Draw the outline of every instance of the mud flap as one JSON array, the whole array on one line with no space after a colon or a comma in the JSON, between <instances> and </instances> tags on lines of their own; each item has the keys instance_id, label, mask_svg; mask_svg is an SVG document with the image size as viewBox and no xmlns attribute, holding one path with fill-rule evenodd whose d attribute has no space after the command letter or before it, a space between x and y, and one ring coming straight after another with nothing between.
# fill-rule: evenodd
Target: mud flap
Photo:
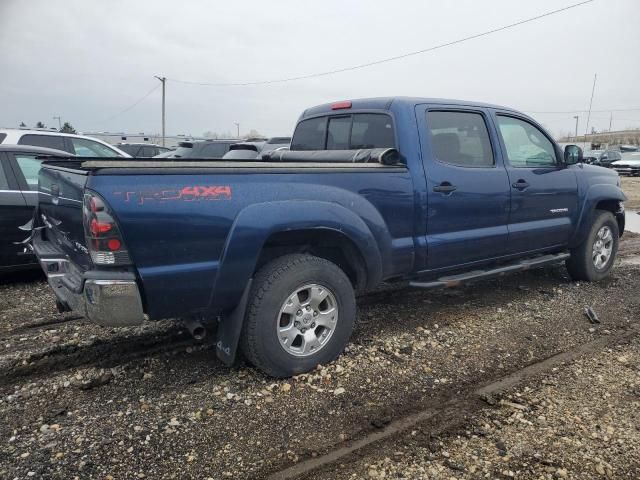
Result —
<instances>
[{"instance_id":1,"label":"mud flap","mask_svg":"<svg viewBox=\"0 0 640 480\"><path fill-rule=\"evenodd\" d=\"M217 331L216 354L221 361L230 366L234 363L240 336L244 320L248 298L253 279L249 279L238 304L231 312L221 315Z\"/></svg>"}]
</instances>

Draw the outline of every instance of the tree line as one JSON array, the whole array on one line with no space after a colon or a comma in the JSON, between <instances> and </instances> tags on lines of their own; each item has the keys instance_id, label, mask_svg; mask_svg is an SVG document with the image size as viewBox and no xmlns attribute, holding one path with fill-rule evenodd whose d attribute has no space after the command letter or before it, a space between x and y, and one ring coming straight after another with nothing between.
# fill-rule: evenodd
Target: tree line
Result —
<instances>
[{"instance_id":1,"label":"tree line","mask_svg":"<svg viewBox=\"0 0 640 480\"><path fill-rule=\"evenodd\" d=\"M59 132L66 133L75 134L77 133L73 126L68 122L64 122L63 126L59 129L58 130ZM47 129L46 125L43 122L39 121L35 124L34 128L43 129ZM27 125L23 122L21 122L19 126L21 128L27 128ZM52 128L53 131L56 128Z\"/></svg>"}]
</instances>

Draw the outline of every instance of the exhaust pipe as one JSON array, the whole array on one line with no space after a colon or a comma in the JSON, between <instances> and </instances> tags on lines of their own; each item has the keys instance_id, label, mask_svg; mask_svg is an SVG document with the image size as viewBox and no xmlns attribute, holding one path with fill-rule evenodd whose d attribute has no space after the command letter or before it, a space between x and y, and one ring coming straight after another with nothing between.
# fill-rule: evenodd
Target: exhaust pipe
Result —
<instances>
[{"instance_id":1,"label":"exhaust pipe","mask_svg":"<svg viewBox=\"0 0 640 480\"><path fill-rule=\"evenodd\" d=\"M202 340L206 337L207 333L206 329L201 322L193 318L184 318L183 322L185 326L190 332L194 339L198 340Z\"/></svg>"}]
</instances>

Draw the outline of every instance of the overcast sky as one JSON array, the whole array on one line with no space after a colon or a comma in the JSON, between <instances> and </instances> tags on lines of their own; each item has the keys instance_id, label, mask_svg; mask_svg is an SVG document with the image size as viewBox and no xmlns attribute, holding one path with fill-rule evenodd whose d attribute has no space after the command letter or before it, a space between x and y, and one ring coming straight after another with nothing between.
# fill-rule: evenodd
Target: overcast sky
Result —
<instances>
[{"instance_id":1,"label":"overcast sky","mask_svg":"<svg viewBox=\"0 0 640 480\"><path fill-rule=\"evenodd\" d=\"M319 103L358 97L402 95L467 99L501 104L527 111L587 110L594 74L598 74L593 110L640 108L640 0L601 0L528 24L432 52L359 70L286 83L244 87L209 87L178 83L170 79L214 83L271 80L342 68L441 44L567 6L580 0L515 1L511 0L389 1L299 0L277 1L174 1L0 0L0 125L9 127L42 121L49 125L58 124L52 117L58 115L81 131L160 132L160 88L127 112L120 114L159 83L153 75L167 76L167 133L201 135L204 131L235 132L234 122L239 122L242 134L253 128L266 135L289 135L301 110ZM558 114L532 114L555 134L574 131L574 113ZM613 113L613 128L640 127L640 109ZM609 127L609 112L594 112L590 123L599 130ZM579 113L581 133L586 125L586 113Z\"/></svg>"}]
</instances>

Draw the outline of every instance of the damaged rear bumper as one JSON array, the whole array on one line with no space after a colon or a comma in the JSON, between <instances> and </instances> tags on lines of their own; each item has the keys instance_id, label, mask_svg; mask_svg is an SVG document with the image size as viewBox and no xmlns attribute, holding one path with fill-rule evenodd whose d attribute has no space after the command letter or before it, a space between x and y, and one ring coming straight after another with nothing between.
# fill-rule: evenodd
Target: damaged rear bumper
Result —
<instances>
[{"instance_id":1,"label":"damaged rear bumper","mask_svg":"<svg viewBox=\"0 0 640 480\"><path fill-rule=\"evenodd\" d=\"M59 309L63 311L73 311L84 316L95 323L107 326L128 326L141 324L144 319L143 307L140 293L134 273L124 271L92 271L80 272L66 256L52 248L52 243L41 240L38 235L32 241L33 250L56 296Z\"/></svg>"}]
</instances>

